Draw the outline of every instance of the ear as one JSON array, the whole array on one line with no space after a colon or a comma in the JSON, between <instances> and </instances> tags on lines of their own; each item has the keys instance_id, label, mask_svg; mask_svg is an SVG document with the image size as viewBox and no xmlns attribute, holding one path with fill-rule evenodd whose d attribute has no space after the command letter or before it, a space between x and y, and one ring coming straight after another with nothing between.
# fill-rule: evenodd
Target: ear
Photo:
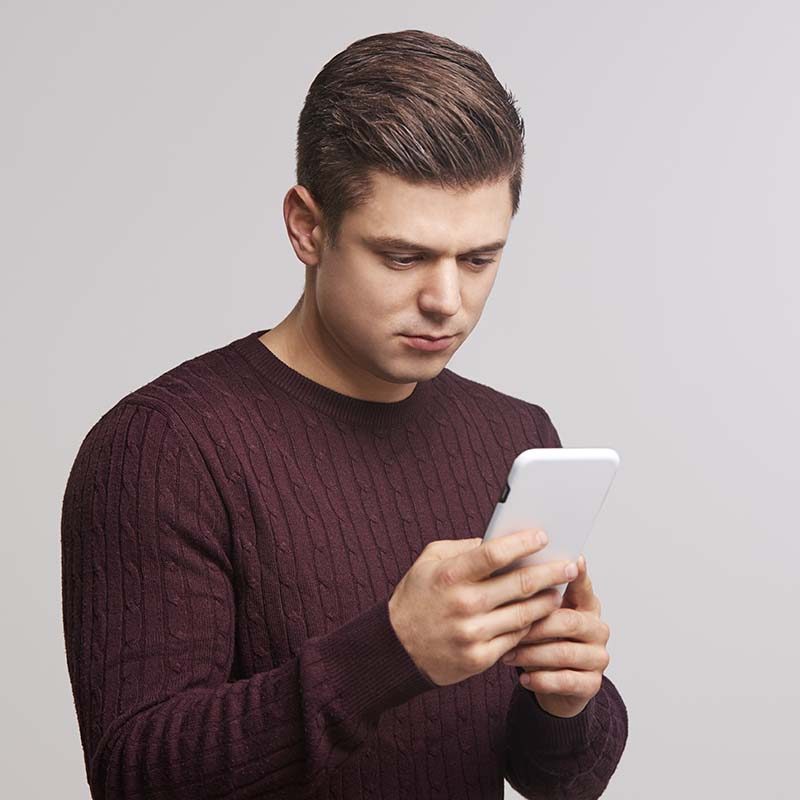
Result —
<instances>
[{"instance_id":1,"label":"ear","mask_svg":"<svg viewBox=\"0 0 800 800\"><path fill-rule=\"evenodd\" d=\"M317 266L320 262L324 247L324 231L321 211L308 190L303 186L299 184L292 187L285 196L283 207L285 223L290 242L298 258L307 266Z\"/></svg>"}]
</instances>

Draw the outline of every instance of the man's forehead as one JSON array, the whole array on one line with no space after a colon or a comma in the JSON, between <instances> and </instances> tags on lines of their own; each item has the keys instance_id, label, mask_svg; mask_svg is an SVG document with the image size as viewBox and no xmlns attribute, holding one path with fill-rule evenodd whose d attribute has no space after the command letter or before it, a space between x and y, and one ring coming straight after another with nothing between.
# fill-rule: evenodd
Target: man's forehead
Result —
<instances>
[{"instance_id":1,"label":"man's forehead","mask_svg":"<svg viewBox=\"0 0 800 800\"><path fill-rule=\"evenodd\" d=\"M502 185L492 184L471 190L444 190L437 184L415 185L394 176L378 175L373 186L374 191L371 199L348 212L349 227L361 243L376 249L434 251L456 245L465 252L480 252L501 249L505 244L511 213L511 200L507 179Z\"/></svg>"}]
</instances>

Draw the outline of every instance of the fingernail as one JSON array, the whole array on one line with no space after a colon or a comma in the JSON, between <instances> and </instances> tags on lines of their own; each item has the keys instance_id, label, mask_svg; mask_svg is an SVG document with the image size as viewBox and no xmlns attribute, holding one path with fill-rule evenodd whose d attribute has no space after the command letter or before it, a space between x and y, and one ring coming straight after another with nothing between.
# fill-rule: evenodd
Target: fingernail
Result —
<instances>
[{"instance_id":1,"label":"fingernail","mask_svg":"<svg viewBox=\"0 0 800 800\"><path fill-rule=\"evenodd\" d=\"M515 656L515 652L514 651L510 651L504 655L502 659L504 663L509 663L514 660Z\"/></svg>"},{"instance_id":2,"label":"fingernail","mask_svg":"<svg viewBox=\"0 0 800 800\"><path fill-rule=\"evenodd\" d=\"M538 541L540 545L545 545L549 539L544 531L540 531L538 534Z\"/></svg>"},{"instance_id":3,"label":"fingernail","mask_svg":"<svg viewBox=\"0 0 800 800\"><path fill-rule=\"evenodd\" d=\"M565 570L565 574L568 579L572 579L576 577L578 573L578 568L575 563L572 562L566 566Z\"/></svg>"}]
</instances>

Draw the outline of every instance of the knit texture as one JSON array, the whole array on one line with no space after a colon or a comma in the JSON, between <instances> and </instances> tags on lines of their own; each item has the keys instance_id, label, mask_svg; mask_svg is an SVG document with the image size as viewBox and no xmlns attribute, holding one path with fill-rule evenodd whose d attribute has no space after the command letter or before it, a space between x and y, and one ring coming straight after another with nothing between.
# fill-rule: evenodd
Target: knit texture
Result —
<instances>
[{"instance_id":1,"label":"knit texture","mask_svg":"<svg viewBox=\"0 0 800 800\"><path fill-rule=\"evenodd\" d=\"M527 798L596 798L603 792L624 750L628 727L626 707L609 677L582 713L570 719L551 716L518 681L518 670L500 663L460 683L438 688L419 670L393 631L387 610L393 589L429 541L482 536L517 453L531 447L561 447L559 436L546 410L444 369L400 402L382 403L348 397L311 380L288 366L259 341L263 329L184 362L122 398L86 433L68 477L61 515L63 619L67 660L91 797L160 800L166 798L454 798L502 798L504 776Z\"/></svg>"}]
</instances>

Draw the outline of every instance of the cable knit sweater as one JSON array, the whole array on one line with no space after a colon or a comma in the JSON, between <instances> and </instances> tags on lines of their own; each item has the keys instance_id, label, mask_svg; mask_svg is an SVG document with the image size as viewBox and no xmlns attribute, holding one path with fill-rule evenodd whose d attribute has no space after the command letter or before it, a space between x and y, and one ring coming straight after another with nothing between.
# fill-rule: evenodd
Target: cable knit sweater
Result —
<instances>
[{"instance_id":1,"label":"cable knit sweater","mask_svg":"<svg viewBox=\"0 0 800 800\"><path fill-rule=\"evenodd\" d=\"M383 403L348 397L313 381L286 365L259 340L262 329L182 363L122 398L85 435L67 480L61 519L63 615L67 660L90 790L93 798L342 798L451 798L502 798L504 776L527 798L596 798L608 784L625 746L628 725L625 704L608 676L585 710L574 718L552 717L518 681L519 668L498 664L458 684L438 688L418 669L393 631L387 606L392 590L430 540L482 536L516 454L529 447L562 445L546 410L468 379L446 368L399 402Z\"/></svg>"}]
</instances>

